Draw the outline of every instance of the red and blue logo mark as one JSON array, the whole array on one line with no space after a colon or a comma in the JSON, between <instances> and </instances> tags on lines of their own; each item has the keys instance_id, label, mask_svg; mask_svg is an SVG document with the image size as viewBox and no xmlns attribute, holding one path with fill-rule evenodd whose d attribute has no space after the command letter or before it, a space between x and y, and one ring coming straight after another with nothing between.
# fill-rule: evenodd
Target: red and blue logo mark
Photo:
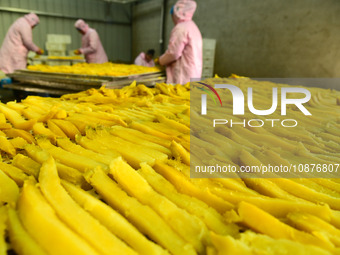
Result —
<instances>
[{"instance_id":1,"label":"red and blue logo mark","mask_svg":"<svg viewBox=\"0 0 340 255\"><path fill-rule=\"evenodd\" d=\"M216 90L210 85L200 82L197 82L200 84L208 88L208 89L200 87L196 87L199 89L207 93L211 97L215 104L215 105L217 104L215 99L212 93L211 92L211 91L215 94L219 101L221 106L222 106L222 102L220 97Z\"/></svg>"}]
</instances>

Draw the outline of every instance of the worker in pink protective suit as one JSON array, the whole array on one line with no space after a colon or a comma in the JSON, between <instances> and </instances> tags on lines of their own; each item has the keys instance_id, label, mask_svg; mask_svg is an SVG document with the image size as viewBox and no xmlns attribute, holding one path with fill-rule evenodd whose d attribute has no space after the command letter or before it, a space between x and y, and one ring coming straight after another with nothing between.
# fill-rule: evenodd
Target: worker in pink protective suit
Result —
<instances>
[{"instance_id":1,"label":"worker in pink protective suit","mask_svg":"<svg viewBox=\"0 0 340 255\"><path fill-rule=\"evenodd\" d=\"M104 49L101 42L98 34L96 30L89 27L87 23L86 24L84 20L80 19L79 19L75 22L75 26L78 31L82 34L82 44L81 48L74 51L75 55L84 54L85 56L86 62L89 63L103 63L108 62L108 59Z\"/></svg>"},{"instance_id":2,"label":"worker in pink protective suit","mask_svg":"<svg viewBox=\"0 0 340 255\"><path fill-rule=\"evenodd\" d=\"M3 41L0 51L0 69L5 73L11 73L19 69L25 69L27 65L27 56L29 51L33 51L40 55L44 51L34 44L32 40L32 30L35 26L39 24L39 19L37 15L33 13L30 13L20 18L15 21L8 30L8 31Z\"/></svg>"},{"instance_id":3,"label":"worker in pink protective suit","mask_svg":"<svg viewBox=\"0 0 340 255\"><path fill-rule=\"evenodd\" d=\"M135 65L138 65L148 67L154 67L155 65L154 61L153 60L154 55L155 51L154 49L149 49L146 53L142 52L138 55L134 62Z\"/></svg>"},{"instance_id":4,"label":"worker in pink protective suit","mask_svg":"<svg viewBox=\"0 0 340 255\"><path fill-rule=\"evenodd\" d=\"M184 84L190 81L191 78L201 78L202 70L202 36L197 26L192 20L192 18L196 9L196 2L192 0L178 0L171 10L172 18L175 25L171 32L168 48L166 52L159 58L159 63L166 66L167 83Z\"/></svg>"}]
</instances>

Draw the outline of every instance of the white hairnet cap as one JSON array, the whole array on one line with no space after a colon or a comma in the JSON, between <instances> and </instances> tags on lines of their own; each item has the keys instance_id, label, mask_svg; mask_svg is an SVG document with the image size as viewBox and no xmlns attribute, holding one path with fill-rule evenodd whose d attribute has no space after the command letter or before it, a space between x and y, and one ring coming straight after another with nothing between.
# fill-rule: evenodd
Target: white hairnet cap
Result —
<instances>
[{"instance_id":1,"label":"white hairnet cap","mask_svg":"<svg viewBox=\"0 0 340 255\"><path fill-rule=\"evenodd\" d=\"M87 31L89 26L88 25L83 19L78 19L75 23L75 25L74 23L75 28L79 29L84 32L86 32Z\"/></svg>"},{"instance_id":2,"label":"white hairnet cap","mask_svg":"<svg viewBox=\"0 0 340 255\"><path fill-rule=\"evenodd\" d=\"M24 16L25 18L32 27L38 24L39 24L40 21L38 16L34 13L31 13L27 14Z\"/></svg>"},{"instance_id":3,"label":"white hairnet cap","mask_svg":"<svg viewBox=\"0 0 340 255\"><path fill-rule=\"evenodd\" d=\"M195 12L197 5L195 1L191 0L178 0L174 6L174 14L181 20L191 20Z\"/></svg>"}]
</instances>

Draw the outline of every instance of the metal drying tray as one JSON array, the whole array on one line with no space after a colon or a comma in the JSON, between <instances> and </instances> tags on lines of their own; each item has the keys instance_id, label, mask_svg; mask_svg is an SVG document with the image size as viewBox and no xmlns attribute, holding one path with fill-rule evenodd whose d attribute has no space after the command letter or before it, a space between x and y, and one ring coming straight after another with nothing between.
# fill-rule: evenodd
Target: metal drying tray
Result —
<instances>
[{"instance_id":1,"label":"metal drying tray","mask_svg":"<svg viewBox=\"0 0 340 255\"><path fill-rule=\"evenodd\" d=\"M164 75L164 71L151 72L136 74L132 74L124 76L109 76L89 75L85 75L69 73L48 72L36 71L34 71L26 69L20 69L22 70L17 70L12 74L21 74L21 73L25 74L34 75L41 75L53 77L59 77L59 76L71 78L88 79L89 79L109 80L110 81L124 79L135 79L139 77L143 77L153 75Z\"/></svg>"},{"instance_id":2,"label":"metal drying tray","mask_svg":"<svg viewBox=\"0 0 340 255\"><path fill-rule=\"evenodd\" d=\"M107 80L89 79L78 78L72 77L73 78L62 76L53 76L36 74L34 75L22 73L17 72L19 73L14 72L16 73L8 74L9 78L10 76L13 80L21 82L26 83L49 86L49 84L53 84L57 86L58 84L62 84L75 85L73 84L92 86L101 86L103 82Z\"/></svg>"},{"instance_id":3,"label":"metal drying tray","mask_svg":"<svg viewBox=\"0 0 340 255\"><path fill-rule=\"evenodd\" d=\"M144 79L140 79L136 80L137 84L142 84L148 87L152 87L153 86L157 83L162 83L166 81L166 77L164 76L158 76L156 77L149 77ZM129 85L135 80L120 80L116 81L111 81L103 83L103 86L104 84L106 88L112 89L116 89L121 88L125 86Z\"/></svg>"},{"instance_id":4,"label":"metal drying tray","mask_svg":"<svg viewBox=\"0 0 340 255\"><path fill-rule=\"evenodd\" d=\"M31 84L25 84L19 83L21 84L9 84L3 85L3 89L4 88L21 91L36 93L44 93L52 95L59 96L66 94L73 93L75 93L75 91L66 90L62 89L48 88L36 86L32 86Z\"/></svg>"},{"instance_id":5,"label":"metal drying tray","mask_svg":"<svg viewBox=\"0 0 340 255\"><path fill-rule=\"evenodd\" d=\"M99 76L83 75L59 73L53 73L25 70L18 70L13 73L7 75L13 79L14 83L5 87L10 89L26 91L38 93L48 93L57 95L61 95L69 93L73 93L90 89L91 88L99 88L104 85L108 88L121 88L130 85L134 80L139 84L143 84L147 86L154 86L156 83L165 82L165 77L164 72L153 72L134 75L114 77L110 76Z\"/></svg>"}]
</instances>

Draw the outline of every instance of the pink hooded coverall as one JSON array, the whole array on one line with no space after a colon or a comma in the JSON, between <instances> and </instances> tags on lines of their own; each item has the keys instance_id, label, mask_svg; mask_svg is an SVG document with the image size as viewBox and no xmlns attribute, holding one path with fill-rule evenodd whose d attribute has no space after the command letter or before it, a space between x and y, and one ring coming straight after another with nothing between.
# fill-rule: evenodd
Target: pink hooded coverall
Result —
<instances>
[{"instance_id":1,"label":"pink hooded coverall","mask_svg":"<svg viewBox=\"0 0 340 255\"><path fill-rule=\"evenodd\" d=\"M39 19L37 15L33 13L30 13L16 20L10 27L4 39L2 46L0 50L0 69L5 73L11 73L18 69L25 69L27 64L27 56L29 51L39 52L39 47L34 44L32 40L32 29L35 25L39 24Z\"/></svg>"},{"instance_id":2,"label":"pink hooded coverall","mask_svg":"<svg viewBox=\"0 0 340 255\"><path fill-rule=\"evenodd\" d=\"M154 67L155 65L154 61L152 60L149 62L147 61L145 57L147 55L143 52L141 52L137 57L134 62L135 65L138 65L148 67Z\"/></svg>"},{"instance_id":3,"label":"pink hooded coverall","mask_svg":"<svg viewBox=\"0 0 340 255\"><path fill-rule=\"evenodd\" d=\"M166 65L167 83L184 84L190 81L190 78L201 78L202 72L202 36L196 24L192 21L192 17L196 9L196 2L192 0L179 0L174 6L174 10L173 15L177 16L177 22L171 32L168 48L166 52L159 58L159 63L162 65Z\"/></svg>"},{"instance_id":4,"label":"pink hooded coverall","mask_svg":"<svg viewBox=\"0 0 340 255\"><path fill-rule=\"evenodd\" d=\"M82 45L80 49L79 48L80 53L85 55L85 58L87 63L103 63L108 62L108 59L104 49L101 42L98 34L96 30L89 27L87 23L86 24L84 20L80 19L75 22L75 27L83 32L82 39Z\"/></svg>"}]
</instances>

